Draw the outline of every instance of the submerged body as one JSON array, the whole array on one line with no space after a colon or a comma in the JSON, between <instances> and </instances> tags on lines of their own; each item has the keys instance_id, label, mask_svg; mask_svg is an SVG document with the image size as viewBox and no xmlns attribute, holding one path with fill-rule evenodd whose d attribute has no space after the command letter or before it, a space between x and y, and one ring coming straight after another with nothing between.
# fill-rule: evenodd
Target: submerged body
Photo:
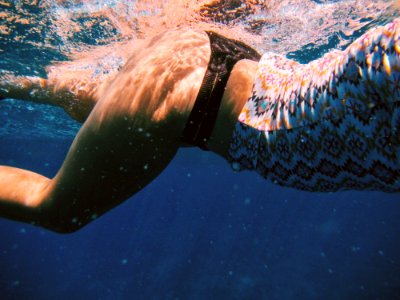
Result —
<instances>
[{"instance_id":1,"label":"submerged body","mask_svg":"<svg viewBox=\"0 0 400 300\"><path fill-rule=\"evenodd\" d=\"M4 166L0 167L0 216L33 223L60 232L74 231L124 201L147 184L165 168L181 145L181 136L200 89L210 58L210 41L205 33L192 30L169 31L135 46L128 43L116 58L117 63L101 64L98 56L87 57L93 67L88 73L79 60L50 68L48 79L5 76L0 83L1 96L20 98L62 106L75 118L84 122L60 170L54 178L50 179L28 171ZM234 169L254 169L277 183L309 190L370 189L399 191L399 138L398 79L400 75L399 44L399 22L397 21L364 36L343 52L335 52L307 65L302 65L271 54L265 54L260 63L248 60L241 60L235 64L228 80L214 128L207 142L207 148L232 162Z\"/></svg>"}]
</instances>

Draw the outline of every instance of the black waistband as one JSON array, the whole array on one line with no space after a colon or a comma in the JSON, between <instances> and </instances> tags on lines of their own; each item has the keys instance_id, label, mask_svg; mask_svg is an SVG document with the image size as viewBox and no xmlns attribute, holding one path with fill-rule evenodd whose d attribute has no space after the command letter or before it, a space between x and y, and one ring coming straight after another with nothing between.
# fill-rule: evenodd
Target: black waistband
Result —
<instances>
[{"instance_id":1,"label":"black waistband","mask_svg":"<svg viewBox=\"0 0 400 300\"><path fill-rule=\"evenodd\" d=\"M207 142L215 125L225 87L233 67L237 61L244 59L259 61L261 57L255 50L240 41L232 40L213 32L207 31L210 40L211 54L207 70L203 79L200 90L183 132L181 139L184 143L200 147L201 148L207 150Z\"/></svg>"}]
</instances>

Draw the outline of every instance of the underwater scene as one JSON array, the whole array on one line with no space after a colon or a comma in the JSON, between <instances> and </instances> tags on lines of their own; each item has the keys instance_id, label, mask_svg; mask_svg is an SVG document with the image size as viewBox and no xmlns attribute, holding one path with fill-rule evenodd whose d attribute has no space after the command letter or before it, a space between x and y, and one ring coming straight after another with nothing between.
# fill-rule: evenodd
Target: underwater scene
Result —
<instances>
[{"instance_id":1,"label":"underwater scene","mask_svg":"<svg viewBox=\"0 0 400 300\"><path fill-rule=\"evenodd\" d=\"M196 148L181 147L172 161L159 176L127 200L73 233L57 233L35 225L0 218L0 299L86 299L175 299L340 299L393 300L400 299L400 194L375 191L308 192L278 185L254 172L247 171L235 172L227 161L214 153ZM126 63L123 48L158 35L166 30L186 27L201 30L212 30L223 35L246 43L261 53L270 52L278 53L301 63L308 63L333 50L342 50L373 27L387 24L399 16L400 1L378 0L247 0L206 1L196 0L71 0L0 0L0 81L11 76L72 76L70 61L79 61L81 68L75 71L84 76L89 68L88 57L104 55L104 65L118 68ZM52 178L57 174L82 124L81 116L68 109L28 100L35 94L22 94L18 97L0 99L0 165L21 168Z\"/></svg>"}]
</instances>

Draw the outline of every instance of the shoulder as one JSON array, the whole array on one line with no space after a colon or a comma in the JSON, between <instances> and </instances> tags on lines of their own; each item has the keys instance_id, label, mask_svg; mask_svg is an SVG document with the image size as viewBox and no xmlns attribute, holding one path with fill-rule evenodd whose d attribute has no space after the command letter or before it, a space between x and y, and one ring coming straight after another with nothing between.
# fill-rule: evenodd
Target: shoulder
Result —
<instances>
[{"instance_id":1,"label":"shoulder","mask_svg":"<svg viewBox=\"0 0 400 300\"><path fill-rule=\"evenodd\" d=\"M112 81L100 101L97 109L102 112L102 116L107 119L111 118L115 115L125 115L141 119L145 123L164 120L173 114L186 115L191 108L196 97L206 70L211 53L208 36L205 32L185 28L164 32L146 41L142 41L140 47L135 48L128 60Z\"/></svg>"}]
</instances>

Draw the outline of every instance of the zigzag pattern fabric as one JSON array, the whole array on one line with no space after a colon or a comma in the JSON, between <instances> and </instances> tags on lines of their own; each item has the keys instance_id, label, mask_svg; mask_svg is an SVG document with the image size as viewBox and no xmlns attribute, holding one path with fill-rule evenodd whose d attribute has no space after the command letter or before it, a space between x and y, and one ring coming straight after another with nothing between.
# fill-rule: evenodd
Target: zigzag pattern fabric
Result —
<instances>
[{"instance_id":1,"label":"zigzag pattern fabric","mask_svg":"<svg viewBox=\"0 0 400 300\"><path fill-rule=\"evenodd\" d=\"M230 147L229 159L234 170L255 169L263 176L278 184L310 191L333 191L349 189L362 190L377 190L387 192L400 192L400 33L400 18L391 23L371 30L355 41L345 51L334 51L317 60L304 65L276 54L268 53L264 54L259 64L252 93L239 116Z\"/></svg>"}]
</instances>

